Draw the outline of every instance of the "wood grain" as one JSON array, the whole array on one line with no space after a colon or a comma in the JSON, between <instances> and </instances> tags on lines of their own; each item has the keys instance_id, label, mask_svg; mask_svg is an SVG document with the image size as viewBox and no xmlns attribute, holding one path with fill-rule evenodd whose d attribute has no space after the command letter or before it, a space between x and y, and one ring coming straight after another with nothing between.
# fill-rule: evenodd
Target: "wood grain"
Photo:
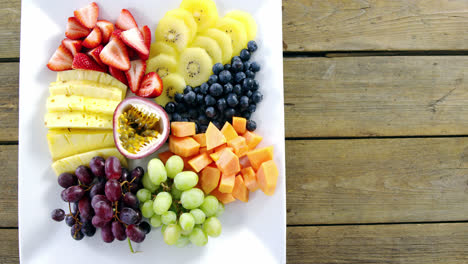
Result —
<instances>
[{"instance_id":1,"label":"wood grain","mask_svg":"<svg viewBox=\"0 0 468 264\"><path fill-rule=\"evenodd\" d=\"M468 223L459 223L455 224L427 224L351 226L295 227L287 227L287 262L305 264L349 264L353 263L366 264L376 263L395 264L463 264L468 262L468 238L466 234L468 230Z\"/></svg>"},{"instance_id":2,"label":"wood grain","mask_svg":"<svg viewBox=\"0 0 468 264\"><path fill-rule=\"evenodd\" d=\"M468 57L462 56L408 56L404 57L361 57L339 58L286 58L284 64L285 109L286 137L357 137L433 135L453 135L468 134Z\"/></svg>"},{"instance_id":3,"label":"wood grain","mask_svg":"<svg viewBox=\"0 0 468 264\"><path fill-rule=\"evenodd\" d=\"M0 0L0 58L19 58L20 36L20 28L21 6L21 0Z\"/></svg>"},{"instance_id":4,"label":"wood grain","mask_svg":"<svg viewBox=\"0 0 468 264\"><path fill-rule=\"evenodd\" d=\"M468 146L468 138L409 138L405 139L375 139L286 141L287 199L287 220L289 225L367 223L412 222L430 222L468 220Z\"/></svg>"},{"instance_id":5,"label":"wood grain","mask_svg":"<svg viewBox=\"0 0 468 264\"><path fill-rule=\"evenodd\" d=\"M371 50L468 50L468 30L466 26L468 22L468 2L464 0L394 0L390 1L380 0L331 0L327 1L313 0L283 0L283 26L284 50L289 51L348 51Z\"/></svg>"},{"instance_id":6,"label":"wood grain","mask_svg":"<svg viewBox=\"0 0 468 264\"><path fill-rule=\"evenodd\" d=\"M17 218L18 214L18 182L17 184L18 176L17 168L18 146L16 145L0 145L0 161L2 164L2 168L0 172L0 227L14 227L18 226L18 222Z\"/></svg>"},{"instance_id":7,"label":"wood grain","mask_svg":"<svg viewBox=\"0 0 468 264\"><path fill-rule=\"evenodd\" d=\"M0 63L0 135L0 141L18 141L18 109L19 65L18 63Z\"/></svg>"},{"instance_id":8,"label":"wood grain","mask_svg":"<svg viewBox=\"0 0 468 264\"><path fill-rule=\"evenodd\" d=\"M0 229L0 263L5 264L15 264L19 263L19 259L18 238L18 230L16 229Z\"/></svg>"}]
</instances>

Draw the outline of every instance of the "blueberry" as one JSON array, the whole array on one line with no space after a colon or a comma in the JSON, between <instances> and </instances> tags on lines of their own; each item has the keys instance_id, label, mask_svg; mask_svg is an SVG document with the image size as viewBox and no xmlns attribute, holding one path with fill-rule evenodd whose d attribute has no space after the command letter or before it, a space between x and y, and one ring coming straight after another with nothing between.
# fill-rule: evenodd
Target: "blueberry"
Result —
<instances>
[{"instance_id":1,"label":"blueberry","mask_svg":"<svg viewBox=\"0 0 468 264\"><path fill-rule=\"evenodd\" d=\"M253 41L249 41L247 45L248 50L252 53L256 51L258 47L256 42L252 40Z\"/></svg>"},{"instance_id":2,"label":"blueberry","mask_svg":"<svg viewBox=\"0 0 468 264\"><path fill-rule=\"evenodd\" d=\"M223 89L223 93L227 95L228 94L232 92L233 90L233 85L230 83L228 83L224 85Z\"/></svg>"},{"instance_id":3,"label":"blueberry","mask_svg":"<svg viewBox=\"0 0 468 264\"><path fill-rule=\"evenodd\" d=\"M185 104L181 102L182 103L177 104L176 107L176 112L180 114L184 113L185 111L186 113L186 108Z\"/></svg>"},{"instance_id":4,"label":"blueberry","mask_svg":"<svg viewBox=\"0 0 468 264\"><path fill-rule=\"evenodd\" d=\"M236 74L234 79L235 81L235 83L240 83L246 78L246 74L243 72L239 72L237 73Z\"/></svg>"},{"instance_id":5,"label":"blueberry","mask_svg":"<svg viewBox=\"0 0 468 264\"><path fill-rule=\"evenodd\" d=\"M251 113L247 111L243 112L242 113L242 117L247 118L245 119L250 119L251 115Z\"/></svg>"},{"instance_id":6,"label":"blueberry","mask_svg":"<svg viewBox=\"0 0 468 264\"><path fill-rule=\"evenodd\" d=\"M262 101L263 97L263 96L259 91L255 91L254 93L253 91L252 98L251 96L253 102L258 103Z\"/></svg>"},{"instance_id":7,"label":"blueberry","mask_svg":"<svg viewBox=\"0 0 468 264\"><path fill-rule=\"evenodd\" d=\"M248 107L248 112L253 113L256 111L256 104L250 104Z\"/></svg>"},{"instance_id":8,"label":"blueberry","mask_svg":"<svg viewBox=\"0 0 468 264\"><path fill-rule=\"evenodd\" d=\"M178 113L174 113L172 116L172 120L176 122L179 121L181 121L182 118L180 114Z\"/></svg>"},{"instance_id":9,"label":"blueberry","mask_svg":"<svg viewBox=\"0 0 468 264\"><path fill-rule=\"evenodd\" d=\"M194 90L193 89L191 86L186 86L186 88L184 90L184 94L186 94Z\"/></svg>"},{"instance_id":10,"label":"blueberry","mask_svg":"<svg viewBox=\"0 0 468 264\"><path fill-rule=\"evenodd\" d=\"M222 98L218 100L217 103L217 107L219 111L224 111L227 106L226 100L223 98Z\"/></svg>"},{"instance_id":11,"label":"blueberry","mask_svg":"<svg viewBox=\"0 0 468 264\"><path fill-rule=\"evenodd\" d=\"M216 75L211 75L209 78L208 82L206 82L210 85L211 85L218 82L218 76Z\"/></svg>"},{"instance_id":12,"label":"blueberry","mask_svg":"<svg viewBox=\"0 0 468 264\"><path fill-rule=\"evenodd\" d=\"M238 99L236 94L232 93L231 93L229 94L228 95L226 101L229 106L234 107L239 103Z\"/></svg>"},{"instance_id":13,"label":"blueberry","mask_svg":"<svg viewBox=\"0 0 468 264\"><path fill-rule=\"evenodd\" d=\"M249 106L249 98L246 96L242 96L239 101L240 108L243 110L247 109Z\"/></svg>"},{"instance_id":14,"label":"blueberry","mask_svg":"<svg viewBox=\"0 0 468 264\"><path fill-rule=\"evenodd\" d=\"M207 117L212 118L216 115L216 111L214 107L210 106L211 107L206 108L205 112Z\"/></svg>"},{"instance_id":15,"label":"blueberry","mask_svg":"<svg viewBox=\"0 0 468 264\"><path fill-rule=\"evenodd\" d=\"M183 118L179 121L184 122L188 122L189 120L189 119L185 117L186 118Z\"/></svg>"},{"instance_id":16,"label":"blueberry","mask_svg":"<svg viewBox=\"0 0 468 264\"><path fill-rule=\"evenodd\" d=\"M199 105L203 105L204 103L204 96L201 94L197 94L196 100L196 104Z\"/></svg>"},{"instance_id":17,"label":"blueberry","mask_svg":"<svg viewBox=\"0 0 468 264\"><path fill-rule=\"evenodd\" d=\"M209 122L207 116L203 113L201 113L198 117L198 122L202 125L207 125Z\"/></svg>"},{"instance_id":18,"label":"blueberry","mask_svg":"<svg viewBox=\"0 0 468 264\"><path fill-rule=\"evenodd\" d=\"M206 95L208 93L209 85L210 84L204 83L200 86L200 91L201 93Z\"/></svg>"},{"instance_id":19,"label":"blueberry","mask_svg":"<svg viewBox=\"0 0 468 264\"><path fill-rule=\"evenodd\" d=\"M244 71L245 71L249 70L252 62L248 61L246 61L242 64L244 64Z\"/></svg>"},{"instance_id":20,"label":"blueberry","mask_svg":"<svg viewBox=\"0 0 468 264\"><path fill-rule=\"evenodd\" d=\"M209 89L209 94L215 97L218 97L223 94L223 86L220 85L222 84L216 83L215 83L211 85Z\"/></svg>"},{"instance_id":21,"label":"blueberry","mask_svg":"<svg viewBox=\"0 0 468 264\"><path fill-rule=\"evenodd\" d=\"M192 108L188 111L188 113L191 119L197 119L198 117L198 111L196 109Z\"/></svg>"},{"instance_id":22,"label":"blueberry","mask_svg":"<svg viewBox=\"0 0 468 264\"><path fill-rule=\"evenodd\" d=\"M215 120L212 121L213 125L214 125L219 129L221 129L221 123L219 121Z\"/></svg>"},{"instance_id":23,"label":"blueberry","mask_svg":"<svg viewBox=\"0 0 468 264\"><path fill-rule=\"evenodd\" d=\"M254 80L250 78L247 78L243 80L242 86L243 90L247 91L252 89L254 84Z\"/></svg>"},{"instance_id":24,"label":"blueberry","mask_svg":"<svg viewBox=\"0 0 468 264\"><path fill-rule=\"evenodd\" d=\"M247 91L247 93L245 93L246 96L250 98L252 95L253 94L252 91L248 90L250 91Z\"/></svg>"},{"instance_id":25,"label":"blueberry","mask_svg":"<svg viewBox=\"0 0 468 264\"><path fill-rule=\"evenodd\" d=\"M249 78L254 79L255 77L255 73L250 70L246 70L248 71L245 71L246 77Z\"/></svg>"},{"instance_id":26,"label":"blueberry","mask_svg":"<svg viewBox=\"0 0 468 264\"><path fill-rule=\"evenodd\" d=\"M254 72L256 72L260 71L261 67L259 66L261 65L256 62L253 62L250 67L250 70Z\"/></svg>"},{"instance_id":27,"label":"blueberry","mask_svg":"<svg viewBox=\"0 0 468 264\"><path fill-rule=\"evenodd\" d=\"M176 102L179 103L183 102L184 96L184 95L180 93L176 93L174 97Z\"/></svg>"},{"instance_id":28,"label":"blueberry","mask_svg":"<svg viewBox=\"0 0 468 264\"><path fill-rule=\"evenodd\" d=\"M205 98L205 104L206 106L210 106L215 105L216 101L214 97L210 95L206 95Z\"/></svg>"},{"instance_id":29,"label":"blueberry","mask_svg":"<svg viewBox=\"0 0 468 264\"><path fill-rule=\"evenodd\" d=\"M238 84L234 86L233 91L235 94L240 95L242 94L242 86L239 84Z\"/></svg>"},{"instance_id":30,"label":"blueberry","mask_svg":"<svg viewBox=\"0 0 468 264\"><path fill-rule=\"evenodd\" d=\"M200 130L199 133L205 133L207 129L207 125L200 125L199 130Z\"/></svg>"},{"instance_id":31,"label":"blueberry","mask_svg":"<svg viewBox=\"0 0 468 264\"><path fill-rule=\"evenodd\" d=\"M249 60L251 56L250 52L246 49L242 49L244 50L241 50L240 55L240 59L241 57L242 61L247 61Z\"/></svg>"},{"instance_id":32,"label":"blueberry","mask_svg":"<svg viewBox=\"0 0 468 264\"><path fill-rule=\"evenodd\" d=\"M259 84L258 80L254 80L254 84L251 90L254 91L258 90L259 88Z\"/></svg>"},{"instance_id":33,"label":"blueberry","mask_svg":"<svg viewBox=\"0 0 468 264\"><path fill-rule=\"evenodd\" d=\"M212 70L214 74L218 75L224 68L224 66L220 63L216 63L215 65L214 63Z\"/></svg>"},{"instance_id":34,"label":"blueberry","mask_svg":"<svg viewBox=\"0 0 468 264\"><path fill-rule=\"evenodd\" d=\"M191 89L189 92L184 95L184 99L185 103L189 104L190 105L195 103L196 96L195 91L194 93Z\"/></svg>"},{"instance_id":35,"label":"blueberry","mask_svg":"<svg viewBox=\"0 0 468 264\"><path fill-rule=\"evenodd\" d=\"M257 127L256 122L252 120L248 120L247 123L247 130L251 131L255 131Z\"/></svg>"},{"instance_id":36,"label":"blueberry","mask_svg":"<svg viewBox=\"0 0 468 264\"><path fill-rule=\"evenodd\" d=\"M170 102L166 104L165 109L167 113L174 113L176 106L174 102Z\"/></svg>"},{"instance_id":37,"label":"blueberry","mask_svg":"<svg viewBox=\"0 0 468 264\"><path fill-rule=\"evenodd\" d=\"M231 65L236 61L242 61L240 57L238 56L234 56L231 60Z\"/></svg>"},{"instance_id":38,"label":"blueberry","mask_svg":"<svg viewBox=\"0 0 468 264\"><path fill-rule=\"evenodd\" d=\"M237 72L239 72L243 71L244 67L243 62L241 60L237 60L232 63L232 71Z\"/></svg>"},{"instance_id":39,"label":"blueberry","mask_svg":"<svg viewBox=\"0 0 468 264\"><path fill-rule=\"evenodd\" d=\"M232 65L230 64L225 64L224 66L224 70L226 70L230 71L232 67Z\"/></svg>"},{"instance_id":40,"label":"blueberry","mask_svg":"<svg viewBox=\"0 0 468 264\"><path fill-rule=\"evenodd\" d=\"M231 108L227 108L229 109L226 109L224 113L225 117L229 120L234 116L236 112L235 109Z\"/></svg>"},{"instance_id":41,"label":"blueberry","mask_svg":"<svg viewBox=\"0 0 468 264\"><path fill-rule=\"evenodd\" d=\"M224 70L219 73L219 80L221 84L225 84L230 82L232 80L232 76L230 71L226 70Z\"/></svg>"},{"instance_id":42,"label":"blueberry","mask_svg":"<svg viewBox=\"0 0 468 264\"><path fill-rule=\"evenodd\" d=\"M197 94L201 93L200 92L200 87L198 86L199 87L196 87L192 90Z\"/></svg>"}]
</instances>

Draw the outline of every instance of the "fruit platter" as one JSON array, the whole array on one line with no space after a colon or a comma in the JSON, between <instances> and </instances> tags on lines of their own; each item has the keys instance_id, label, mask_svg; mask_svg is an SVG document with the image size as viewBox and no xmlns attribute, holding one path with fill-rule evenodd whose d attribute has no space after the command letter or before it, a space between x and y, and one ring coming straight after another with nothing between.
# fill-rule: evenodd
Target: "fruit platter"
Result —
<instances>
[{"instance_id":1,"label":"fruit platter","mask_svg":"<svg viewBox=\"0 0 468 264\"><path fill-rule=\"evenodd\" d=\"M286 188L284 130L281 0L258 1L196 0L89 1L25 0L22 4L21 39L19 145L19 226L20 258L22 263L101 263L157 262L174 263L286 263Z\"/></svg>"}]
</instances>

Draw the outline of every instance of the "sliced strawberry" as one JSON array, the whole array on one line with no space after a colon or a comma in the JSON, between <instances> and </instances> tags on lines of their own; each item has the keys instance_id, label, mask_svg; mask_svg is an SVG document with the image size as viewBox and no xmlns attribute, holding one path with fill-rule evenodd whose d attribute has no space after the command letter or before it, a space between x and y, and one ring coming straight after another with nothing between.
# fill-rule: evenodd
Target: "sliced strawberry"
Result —
<instances>
[{"instance_id":1,"label":"sliced strawberry","mask_svg":"<svg viewBox=\"0 0 468 264\"><path fill-rule=\"evenodd\" d=\"M96 25L99 13L99 9L98 5L94 2L93 2L88 5L84 7L74 11L75 16L81 24L90 29L93 29Z\"/></svg>"},{"instance_id":2,"label":"sliced strawberry","mask_svg":"<svg viewBox=\"0 0 468 264\"><path fill-rule=\"evenodd\" d=\"M110 38L111 41L114 37L120 38L118 39L121 39L121 35L123 31L119 29L115 29L112 34Z\"/></svg>"},{"instance_id":3,"label":"sliced strawberry","mask_svg":"<svg viewBox=\"0 0 468 264\"><path fill-rule=\"evenodd\" d=\"M67 38L63 40L62 41L62 45L63 45L71 52L73 56L77 53L81 51L82 45L82 41L80 40L72 40Z\"/></svg>"},{"instance_id":4,"label":"sliced strawberry","mask_svg":"<svg viewBox=\"0 0 468 264\"><path fill-rule=\"evenodd\" d=\"M131 66L129 70L125 72L128 82L128 84L132 92L135 93L138 91L141 82L146 70L146 65L145 61L141 60L134 60L130 62Z\"/></svg>"},{"instance_id":5,"label":"sliced strawberry","mask_svg":"<svg viewBox=\"0 0 468 264\"><path fill-rule=\"evenodd\" d=\"M94 60L87 55L83 53L77 53L74 58L73 61L72 68L75 69L93 70L96 71L106 72L106 68L101 66L94 61Z\"/></svg>"},{"instance_id":6,"label":"sliced strawberry","mask_svg":"<svg viewBox=\"0 0 468 264\"><path fill-rule=\"evenodd\" d=\"M98 20L96 24L99 29L101 30L102 36L102 43L108 43L112 34L114 30L114 26L111 22L104 20Z\"/></svg>"},{"instance_id":7,"label":"sliced strawberry","mask_svg":"<svg viewBox=\"0 0 468 264\"><path fill-rule=\"evenodd\" d=\"M60 45L50 59L47 65L48 68L53 71L61 71L68 70L72 69L73 57L72 53L63 45Z\"/></svg>"},{"instance_id":8,"label":"sliced strawberry","mask_svg":"<svg viewBox=\"0 0 468 264\"><path fill-rule=\"evenodd\" d=\"M143 36L146 47L147 45L148 50L150 50L150 47L152 38L150 28L146 25L141 28L140 29L141 32ZM149 51L147 55L140 53L139 52L139 57L144 60L147 60L149 57Z\"/></svg>"},{"instance_id":9,"label":"sliced strawberry","mask_svg":"<svg viewBox=\"0 0 468 264\"><path fill-rule=\"evenodd\" d=\"M129 59L132 60L140 59L138 55L137 51L136 51L133 49L129 47L127 47L127 51L129 56Z\"/></svg>"},{"instance_id":10,"label":"sliced strawberry","mask_svg":"<svg viewBox=\"0 0 468 264\"><path fill-rule=\"evenodd\" d=\"M146 56L147 55L149 54L149 50L146 44L142 34L138 28L132 28L132 29L122 32L121 37L122 41L130 47L137 51L137 52L142 54Z\"/></svg>"},{"instance_id":11,"label":"sliced strawberry","mask_svg":"<svg viewBox=\"0 0 468 264\"><path fill-rule=\"evenodd\" d=\"M116 27L124 31L130 29L134 28L138 28L138 26L133 16L130 12L130 11L126 9L122 9L120 15L115 24Z\"/></svg>"},{"instance_id":12,"label":"sliced strawberry","mask_svg":"<svg viewBox=\"0 0 468 264\"><path fill-rule=\"evenodd\" d=\"M65 34L67 38L74 40L82 38L88 36L88 35L91 31L86 27L81 24L80 23L77 18L73 17L69 17Z\"/></svg>"},{"instance_id":13,"label":"sliced strawberry","mask_svg":"<svg viewBox=\"0 0 468 264\"><path fill-rule=\"evenodd\" d=\"M118 69L124 71L130 70L130 61L128 55L127 48L123 42L117 37L113 37L110 41L104 48L101 52L99 56L102 62L107 65Z\"/></svg>"},{"instance_id":14,"label":"sliced strawberry","mask_svg":"<svg viewBox=\"0 0 468 264\"><path fill-rule=\"evenodd\" d=\"M105 65L101 60L99 56L101 52L104 47L103 45L100 45L95 48L87 52L87 55L94 59L100 66L105 66Z\"/></svg>"},{"instance_id":15,"label":"sliced strawberry","mask_svg":"<svg viewBox=\"0 0 468 264\"><path fill-rule=\"evenodd\" d=\"M102 35L100 30L99 27L95 27L92 31L85 39L82 44L84 47L92 49L93 48L97 47L102 41Z\"/></svg>"},{"instance_id":16,"label":"sliced strawberry","mask_svg":"<svg viewBox=\"0 0 468 264\"><path fill-rule=\"evenodd\" d=\"M115 78L126 85L128 85L128 82L124 72L113 67L109 67L109 73Z\"/></svg>"},{"instance_id":17,"label":"sliced strawberry","mask_svg":"<svg viewBox=\"0 0 468 264\"><path fill-rule=\"evenodd\" d=\"M139 89L136 94L137 95L141 97L148 98L153 98L157 97L162 94L163 88L163 84L161 79L158 74L154 72L150 72L144 76Z\"/></svg>"}]
</instances>

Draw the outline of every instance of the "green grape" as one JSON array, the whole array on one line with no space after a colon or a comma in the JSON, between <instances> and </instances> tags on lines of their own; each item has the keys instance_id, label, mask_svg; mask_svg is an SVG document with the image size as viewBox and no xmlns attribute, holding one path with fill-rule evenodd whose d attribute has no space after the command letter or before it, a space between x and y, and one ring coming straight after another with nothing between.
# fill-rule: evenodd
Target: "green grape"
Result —
<instances>
[{"instance_id":1,"label":"green grape","mask_svg":"<svg viewBox=\"0 0 468 264\"><path fill-rule=\"evenodd\" d=\"M187 231L182 229L181 227L181 235L188 236L190 235L193 229Z\"/></svg>"},{"instance_id":2,"label":"green grape","mask_svg":"<svg viewBox=\"0 0 468 264\"><path fill-rule=\"evenodd\" d=\"M150 221L151 225L156 228L161 226L162 225L161 216L155 214L151 217Z\"/></svg>"},{"instance_id":3,"label":"green grape","mask_svg":"<svg viewBox=\"0 0 468 264\"><path fill-rule=\"evenodd\" d=\"M171 195L167 192L159 192L153 202L153 209L156 214L161 215L169 210L170 207L172 203L172 199Z\"/></svg>"},{"instance_id":4,"label":"green grape","mask_svg":"<svg viewBox=\"0 0 468 264\"><path fill-rule=\"evenodd\" d=\"M212 237L217 237L221 234L222 228L221 222L215 217L209 217L205 222L203 225L203 229L207 235L211 236Z\"/></svg>"},{"instance_id":5,"label":"green grape","mask_svg":"<svg viewBox=\"0 0 468 264\"><path fill-rule=\"evenodd\" d=\"M176 223L177 219L177 216L175 212L171 211L168 211L161 215L161 219L163 224L168 225L174 223Z\"/></svg>"},{"instance_id":6,"label":"green grape","mask_svg":"<svg viewBox=\"0 0 468 264\"><path fill-rule=\"evenodd\" d=\"M219 202L218 209L216 215L216 217L219 217L224 213L225 207L223 203Z\"/></svg>"},{"instance_id":7,"label":"green grape","mask_svg":"<svg viewBox=\"0 0 468 264\"><path fill-rule=\"evenodd\" d=\"M168 225L163 234L164 242L169 245L175 245L181 235L180 230L181 232L181 229L179 225L175 224L172 224Z\"/></svg>"},{"instance_id":8,"label":"green grape","mask_svg":"<svg viewBox=\"0 0 468 264\"><path fill-rule=\"evenodd\" d=\"M182 191L185 191L190 189L195 186L198 182L198 176L195 172L189 171L185 171L177 174L174 179L174 183L176 188Z\"/></svg>"},{"instance_id":9,"label":"green grape","mask_svg":"<svg viewBox=\"0 0 468 264\"><path fill-rule=\"evenodd\" d=\"M151 199L151 191L147 189L141 189L137 191L136 195L140 202L141 203L143 203Z\"/></svg>"},{"instance_id":10,"label":"green grape","mask_svg":"<svg viewBox=\"0 0 468 264\"><path fill-rule=\"evenodd\" d=\"M197 246L202 246L206 245L208 241L208 237L207 236L201 228L197 227L195 227L189 237L191 243L195 244Z\"/></svg>"},{"instance_id":11,"label":"green grape","mask_svg":"<svg viewBox=\"0 0 468 264\"><path fill-rule=\"evenodd\" d=\"M190 212L194 218L195 222L195 224L203 224L205 222L206 216L204 212L200 209L196 208L198 209L192 209Z\"/></svg>"},{"instance_id":12,"label":"green grape","mask_svg":"<svg viewBox=\"0 0 468 264\"><path fill-rule=\"evenodd\" d=\"M154 193L157 189L159 186L152 183L149 177L148 173L145 173L142 179L142 183L145 189L149 190L152 193Z\"/></svg>"},{"instance_id":13,"label":"green grape","mask_svg":"<svg viewBox=\"0 0 468 264\"><path fill-rule=\"evenodd\" d=\"M187 246L190 242L189 237L186 235L181 235L177 241L175 245L176 246L180 248Z\"/></svg>"},{"instance_id":14,"label":"green grape","mask_svg":"<svg viewBox=\"0 0 468 264\"><path fill-rule=\"evenodd\" d=\"M179 200L181 197L182 191L176 188L174 184L173 184L171 188L171 193L173 197L175 200Z\"/></svg>"},{"instance_id":15,"label":"green grape","mask_svg":"<svg viewBox=\"0 0 468 264\"><path fill-rule=\"evenodd\" d=\"M208 217L212 216L216 214L218 209L219 203L216 197L210 195L206 197L205 197L203 202L200 207L200 208L205 214Z\"/></svg>"},{"instance_id":16,"label":"green grape","mask_svg":"<svg viewBox=\"0 0 468 264\"><path fill-rule=\"evenodd\" d=\"M197 188L192 188L192 189L185 191L182 193L180 201L181 201L182 205L185 209L194 209L198 207L203 203L204 199L204 195L203 191Z\"/></svg>"},{"instance_id":17,"label":"green grape","mask_svg":"<svg viewBox=\"0 0 468 264\"><path fill-rule=\"evenodd\" d=\"M165 167L167 172L167 176L170 178L174 179L175 176L179 173L183 171L184 166L184 162L182 158L180 156L174 155L175 156L171 156L167 161Z\"/></svg>"},{"instance_id":18,"label":"green grape","mask_svg":"<svg viewBox=\"0 0 468 264\"><path fill-rule=\"evenodd\" d=\"M141 210L143 217L147 218L151 218L154 214L153 205L153 201L151 200L146 200L148 201L144 202L141 208Z\"/></svg>"},{"instance_id":19,"label":"green grape","mask_svg":"<svg viewBox=\"0 0 468 264\"><path fill-rule=\"evenodd\" d=\"M194 216L190 213L184 213L180 215L179 220L179 224L183 230L188 231L193 229L195 225L195 221Z\"/></svg>"},{"instance_id":20,"label":"green grape","mask_svg":"<svg viewBox=\"0 0 468 264\"><path fill-rule=\"evenodd\" d=\"M167 227L167 225L162 225L161 232L162 235L164 235L164 233Z\"/></svg>"},{"instance_id":21,"label":"green grape","mask_svg":"<svg viewBox=\"0 0 468 264\"><path fill-rule=\"evenodd\" d=\"M159 186L161 183L167 180L167 175L165 167L161 160L154 158L148 163L148 174L150 179L152 183Z\"/></svg>"}]
</instances>

